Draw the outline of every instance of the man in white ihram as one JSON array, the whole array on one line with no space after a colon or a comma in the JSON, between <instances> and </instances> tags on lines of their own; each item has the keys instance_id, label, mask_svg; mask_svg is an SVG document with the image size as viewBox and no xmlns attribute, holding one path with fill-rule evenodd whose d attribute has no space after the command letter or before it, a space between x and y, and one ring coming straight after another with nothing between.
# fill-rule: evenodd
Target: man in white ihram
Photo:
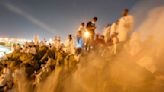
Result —
<instances>
[{"instance_id":1,"label":"man in white ihram","mask_svg":"<svg viewBox=\"0 0 164 92\"><path fill-rule=\"evenodd\" d=\"M110 34L111 28L111 24L108 24L104 29L103 33L105 42L108 43L110 39Z\"/></svg>"},{"instance_id":2,"label":"man in white ihram","mask_svg":"<svg viewBox=\"0 0 164 92\"><path fill-rule=\"evenodd\" d=\"M117 44L119 41L118 34L119 20L116 21L116 22L112 24L111 28L110 37L111 40L113 45L112 44L112 49L111 50L114 55L116 55L117 51Z\"/></svg>"},{"instance_id":3,"label":"man in white ihram","mask_svg":"<svg viewBox=\"0 0 164 92\"><path fill-rule=\"evenodd\" d=\"M129 12L128 8L127 10L126 8L123 12L123 16L119 19L118 31L117 29L118 33L119 42L125 42L128 38L129 33L131 32L133 28L133 24L134 20L132 16L128 14Z\"/></svg>"},{"instance_id":4,"label":"man in white ihram","mask_svg":"<svg viewBox=\"0 0 164 92\"><path fill-rule=\"evenodd\" d=\"M74 54L75 52L74 45L74 41L71 34L70 35L69 33L68 38L65 43L66 51L68 54Z\"/></svg>"}]
</instances>

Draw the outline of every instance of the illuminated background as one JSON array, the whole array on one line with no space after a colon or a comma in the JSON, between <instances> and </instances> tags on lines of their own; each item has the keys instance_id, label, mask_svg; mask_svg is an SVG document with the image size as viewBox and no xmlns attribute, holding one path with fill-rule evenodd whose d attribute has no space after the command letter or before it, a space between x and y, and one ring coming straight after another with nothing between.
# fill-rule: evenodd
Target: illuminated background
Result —
<instances>
[{"instance_id":1,"label":"illuminated background","mask_svg":"<svg viewBox=\"0 0 164 92\"><path fill-rule=\"evenodd\" d=\"M163 5L163 1L161 0L0 0L0 37L10 37L14 38L15 37L20 38L33 39L34 34L39 34L41 40L45 37L47 39L48 39L55 36L55 35L59 35L64 39L67 35L69 33L75 34L81 22L85 22L85 23L91 18L96 15L99 19L98 18L97 28L96 32L101 32L104 26L109 23L112 23L121 16L121 13L124 8L128 8L133 10L133 6L140 4L145 4L145 7L149 8L146 4L148 2L155 6L159 6L159 4ZM142 16L143 20L145 16L146 15L142 14L148 10L142 10L143 6L142 6L140 10L142 11L137 11L137 12L141 12L141 15L135 16L138 17ZM139 23L140 22L138 18L137 23ZM158 4L157 1L161 1ZM132 13L136 13L136 11L135 12Z\"/></svg>"},{"instance_id":2,"label":"illuminated background","mask_svg":"<svg viewBox=\"0 0 164 92\"><path fill-rule=\"evenodd\" d=\"M0 36L3 37L17 37L22 38L33 39L34 34L39 34L41 39L43 39L43 37L47 38L54 37L54 35L61 35L63 39L65 38L68 33L72 33L74 34L77 30L81 22L86 22L91 18L94 16L98 16L98 28L96 31L100 32L107 23L111 23L121 16L121 12L124 8L128 8L131 9L131 7L139 0L1 0L0 3Z\"/></svg>"}]
</instances>

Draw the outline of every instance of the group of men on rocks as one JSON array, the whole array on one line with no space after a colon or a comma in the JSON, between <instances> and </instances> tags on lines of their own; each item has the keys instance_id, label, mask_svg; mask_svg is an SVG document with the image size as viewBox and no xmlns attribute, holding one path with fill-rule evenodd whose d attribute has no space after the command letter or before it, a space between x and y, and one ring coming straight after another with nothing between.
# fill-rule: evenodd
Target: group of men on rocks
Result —
<instances>
[{"instance_id":1,"label":"group of men on rocks","mask_svg":"<svg viewBox=\"0 0 164 92\"><path fill-rule=\"evenodd\" d=\"M18 44L14 45L13 48L13 52L9 54L6 55L6 59L0 61L0 92L7 92L7 90L15 89L17 92L21 92L21 86L20 80L27 80L32 81L32 89L33 89L43 81L58 67L63 67L64 70L68 72L72 72L76 69L81 57L85 53L91 51L96 51L100 48L102 49L98 51L99 56L100 55L104 54L104 50L103 52L104 47L110 47L109 51L110 50L112 54L116 54L117 52L117 44L120 43L125 42L128 38L128 36L132 29L133 23L133 17L127 14L129 13L128 9L125 9L121 18L111 25L108 25L105 27L103 35L99 35L95 33L96 27L96 23L98 19L99 18L95 17L85 25L85 23L81 23L80 27L79 28L75 40L70 33L67 39L64 44L61 44L60 37L56 37L53 44L49 44L47 45L44 41L39 43L37 37L35 37L34 42L27 42L22 46Z\"/></svg>"}]
</instances>

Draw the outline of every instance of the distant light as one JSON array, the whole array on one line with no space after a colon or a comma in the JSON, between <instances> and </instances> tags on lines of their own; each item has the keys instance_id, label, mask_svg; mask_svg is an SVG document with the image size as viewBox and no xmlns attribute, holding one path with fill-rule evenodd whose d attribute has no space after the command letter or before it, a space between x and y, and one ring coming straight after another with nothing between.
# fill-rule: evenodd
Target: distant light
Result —
<instances>
[{"instance_id":1,"label":"distant light","mask_svg":"<svg viewBox=\"0 0 164 92\"><path fill-rule=\"evenodd\" d=\"M49 43L53 43L53 39L51 38L47 41Z\"/></svg>"}]
</instances>

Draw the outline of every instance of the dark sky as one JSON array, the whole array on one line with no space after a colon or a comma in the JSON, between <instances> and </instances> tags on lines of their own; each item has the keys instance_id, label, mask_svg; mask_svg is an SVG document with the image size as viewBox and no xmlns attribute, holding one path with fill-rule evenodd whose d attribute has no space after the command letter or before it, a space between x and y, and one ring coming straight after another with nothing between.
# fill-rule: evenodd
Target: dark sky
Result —
<instances>
[{"instance_id":1,"label":"dark sky","mask_svg":"<svg viewBox=\"0 0 164 92\"><path fill-rule=\"evenodd\" d=\"M43 39L43 37L48 38L56 36L54 35L59 35L63 38L67 37L68 32L74 34L77 30L81 22L85 22L85 23L89 20L94 16L98 16L97 30L95 31L100 32L101 32L103 28L107 23L111 23L113 22L121 16L121 13L124 8L128 8L130 9L140 0L0 0L0 37L16 37L23 38L32 39L35 34L39 34L40 38Z\"/></svg>"}]
</instances>

